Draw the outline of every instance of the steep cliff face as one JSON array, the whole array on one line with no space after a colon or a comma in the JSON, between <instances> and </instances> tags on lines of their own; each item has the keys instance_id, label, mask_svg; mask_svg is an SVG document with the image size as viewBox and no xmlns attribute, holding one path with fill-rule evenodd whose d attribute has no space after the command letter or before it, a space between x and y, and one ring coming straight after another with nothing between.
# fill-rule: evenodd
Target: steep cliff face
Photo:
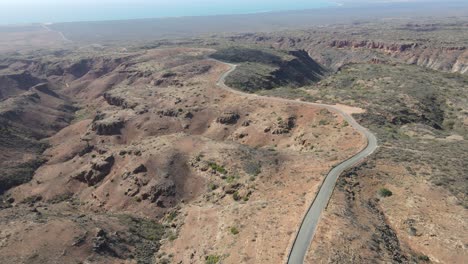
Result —
<instances>
[{"instance_id":1,"label":"steep cliff face","mask_svg":"<svg viewBox=\"0 0 468 264\"><path fill-rule=\"evenodd\" d=\"M406 43L404 42L395 42L391 43L369 40L333 40L327 45L331 48L342 49L347 51L358 52L361 50L370 50L380 52L395 58L400 59L409 64L414 64L436 70L451 72L467 73L468 69L468 51L465 46L447 47L430 47L424 44L413 42Z\"/></svg>"},{"instance_id":2,"label":"steep cliff face","mask_svg":"<svg viewBox=\"0 0 468 264\"><path fill-rule=\"evenodd\" d=\"M399 63L414 64L435 70L465 74L468 72L468 45L465 31L461 30L465 25L432 25L415 27L415 25L390 28L384 31L375 29L369 24L344 27L335 27L296 32L290 32L286 34L264 33L238 34L230 37L229 41L237 43L247 43L266 46L284 50L306 50L312 58L321 64L336 70L349 63L376 63L390 63L394 62Z\"/></svg>"}]
</instances>

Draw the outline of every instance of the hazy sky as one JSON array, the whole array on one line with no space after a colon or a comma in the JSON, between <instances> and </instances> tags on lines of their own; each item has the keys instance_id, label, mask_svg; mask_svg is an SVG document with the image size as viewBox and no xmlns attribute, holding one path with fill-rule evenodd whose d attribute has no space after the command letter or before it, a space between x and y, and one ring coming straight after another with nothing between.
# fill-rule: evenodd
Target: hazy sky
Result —
<instances>
[{"instance_id":1,"label":"hazy sky","mask_svg":"<svg viewBox=\"0 0 468 264\"><path fill-rule=\"evenodd\" d=\"M45 5L52 6L60 5L61 6L66 6L79 5L81 6L86 5L90 6L97 5L126 5L133 4L131 5L147 4L170 5L187 3L188 2L192 3L197 2L206 2L210 3L217 2L221 2L223 1L211 0L199 0L195 1L191 0L0 0L0 6L8 6L12 7L19 6L41 6Z\"/></svg>"},{"instance_id":2,"label":"hazy sky","mask_svg":"<svg viewBox=\"0 0 468 264\"><path fill-rule=\"evenodd\" d=\"M47 5L51 6L56 5L66 6L75 5L118 5L140 5L144 4L165 6L166 5L180 5L189 3L190 4L217 4L233 2L237 2L252 3L254 0L236 0L231 1L227 0L0 0L0 6L32 6ZM269 2L266 0L255 0L256 1L265 2ZM314 2L314 0L309 0L310 2ZM316 0L315 0L317 2L321 2Z\"/></svg>"},{"instance_id":3,"label":"hazy sky","mask_svg":"<svg viewBox=\"0 0 468 264\"><path fill-rule=\"evenodd\" d=\"M191 3L189 4L199 3L203 4L208 3L214 3L218 4L223 3L236 2L253 3L258 1L262 2L269 2L265 0L195 0L0 0L0 6L29 6L52 5L106 5L110 4L119 5L126 5L130 4L135 5L141 4L164 5L169 5L182 4ZM336 1L330 0L330 2L336 2L340 3L353 2L399 2L422 1L426 0L334 0ZM323 2L325 1L312 0L308 0L311 2ZM284 2L293 2L295 1L290 1L284 0Z\"/></svg>"},{"instance_id":4,"label":"hazy sky","mask_svg":"<svg viewBox=\"0 0 468 264\"><path fill-rule=\"evenodd\" d=\"M128 19L189 16L232 14L252 13L270 11L278 11L317 8L331 6L337 6L332 1L324 0L296 0L292 1L284 0L0 0L0 24L10 24L40 22L60 22Z\"/></svg>"},{"instance_id":5,"label":"hazy sky","mask_svg":"<svg viewBox=\"0 0 468 264\"><path fill-rule=\"evenodd\" d=\"M374 3L379 2L426 1L424 0L0 0L0 24L15 24L24 23L49 22L89 21L167 17L213 15L254 13L258 12L275 11L295 10L336 6L340 3L372 2Z\"/></svg>"}]
</instances>

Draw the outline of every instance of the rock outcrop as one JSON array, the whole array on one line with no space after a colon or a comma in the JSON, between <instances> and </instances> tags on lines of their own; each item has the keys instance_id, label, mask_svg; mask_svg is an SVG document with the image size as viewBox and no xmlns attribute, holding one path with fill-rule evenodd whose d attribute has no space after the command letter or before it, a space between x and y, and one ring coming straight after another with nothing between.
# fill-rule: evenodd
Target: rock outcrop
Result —
<instances>
[{"instance_id":1,"label":"rock outcrop","mask_svg":"<svg viewBox=\"0 0 468 264\"><path fill-rule=\"evenodd\" d=\"M94 160L87 167L77 174L72 177L73 178L84 183L86 183L90 186L94 186L103 180L110 172L114 164L115 160L114 155L109 155L109 156Z\"/></svg>"},{"instance_id":2,"label":"rock outcrop","mask_svg":"<svg viewBox=\"0 0 468 264\"><path fill-rule=\"evenodd\" d=\"M226 125L231 125L236 124L240 117L240 116L238 113L234 112L224 112L223 114L216 119L216 122Z\"/></svg>"},{"instance_id":3,"label":"rock outcrop","mask_svg":"<svg viewBox=\"0 0 468 264\"><path fill-rule=\"evenodd\" d=\"M242 43L252 43L261 44L284 50L304 50L317 62L333 70L338 70L343 66L350 63L369 63L377 54L379 58L379 63L386 61L381 59L387 57L388 62L396 62L401 63L414 64L436 70L451 72L456 72L464 74L468 73L468 47L461 42L453 41L435 41L422 38L408 38L404 40L395 41L394 38L386 39L381 37L369 36L369 34L355 33L350 34L346 31L337 30L332 35L327 32L305 32L301 34L292 34L288 36L278 36L258 33L256 34L241 34L230 37L230 41ZM439 29L445 29L442 24ZM357 31L359 27L352 29ZM368 29L362 30L368 32Z\"/></svg>"},{"instance_id":4,"label":"rock outcrop","mask_svg":"<svg viewBox=\"0 0 468 264\"><path fill-rule=\"evenodd\" d=\"M103 96L107 103L111 105L122 107L124 109L129 109L127 108L133 109L138 105L135 103L131 103L126 100L120 96L114 95L111 93L104 93Z\"/></svg>"},{"instance_id":5,"label":"rock outcrop","mask_svg":"<svg viewBox=\"0 0 468 264\"><path fill-rule=\"evenodd\" d=\"M92 124L92 130L96 132L96 134L101 135L118 135L120 134L120 130L124 127L125 122L124 122L123 118L114 116L108 117L106 117L106 119L104 114L100 114L102 115L97 115Z\"/></svg>"},{"instance_id":6,"label":"rock outcrop","mask_svg":"<svg viewBox=\"0 0 468 264\"><path fill-rule=\"evenodd\" d=\"M176 188L175 183L171 180L163 180L165 181L158 182L158 183L151 186L147 186L149 187L147 191L142 193L141 198L144 200L148 200L152 202L157 204L160 207L164 207L164 198L169 197L174 197L176 194Z\"/></svg>"},{"instance_id":7,"label":"rock outcrop","mask_svg":"<svg viewBox=\"0 0 468 264\"><path fill-rule=\"evenodd\" d=\"M276 134L276 135L289 133L295 126L296 117L289 117L284 121L285 120L280 120L277 125L272 131L272 134Z\"/></svg>"}]
</instances>

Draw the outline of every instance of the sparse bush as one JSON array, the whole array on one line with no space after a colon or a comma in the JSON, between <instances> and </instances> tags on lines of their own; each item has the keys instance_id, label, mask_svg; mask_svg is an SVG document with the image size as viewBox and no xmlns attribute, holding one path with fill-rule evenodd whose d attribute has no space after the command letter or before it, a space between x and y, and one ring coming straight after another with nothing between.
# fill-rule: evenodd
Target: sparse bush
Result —
<instances>
[{"instance_id":1,"label":"sparse bush","mask_svg":"<svg viewBox=\"0 0 468 264\"><path fill-rule=\"evenodd\" d=\"M252 176L256 176L260 174L261 172L261 164L257 162L254 162L250 161L246 163L245 162L244 168L243 168L246 173Z\"/></svg>"},{"instance_id":2,"label":"sparse bush","mask_svg":"<svg viewBox=\"0 0 468 264\"><path fill-rule=\"evenodd\" d=\"M173 241L177 239L177 234L175 232L171 232L168 237L169 240L172 241Z\"/></svg>"},{"instance_id":3,"label":"sparse bush","mask_svg":"<svg viewBox=\"0 0 468 264\"><path fill-rule=\"evenodd\" d=\"M451 130L453 130L455 125L455 121L453 120L446 120L443 125L447 128Z\"/></svg>"},{"instance_id":4,"label":"sparse bush","mask_svg":"<svg viewBox=\"0 0 468 264\"><path fill-rule=\"evenodd\" d=\"M420 260L426 262L430 261L430 258L426 255L420 255L419 257L418 255L418 260Z\"/></svg>"},{"instance_id":5,"label":"sparse bush","mask_svg":"<svg viewBox=\"0 0 468 264\"><path fill-rule=\"evenodd\" d=\"M213 191L217 189L218 187L219 186L214 183L209 183L209 190Z\"/></svg>"},{"instance_id":6,"label":"sparse bush","mask_svg":"<svg viewBox=\"0 0 468 264\"><path fill-rule=\"evenodd\" d=\"M239 201L241 198L241 197L237 191L233 194L233 198L235 201Z\"/></svg>"},{"instance_id":7,"label":"sparse bush","mask_svg":"<svg viewBox=\"0 0 468 264\"><path fill-rule=\"evenodd\" d=\"M240 232L239 231L236 227L231 227L230 230L231 234L236 235Z\"/></svg>"},{"instance_id":8,"label":"sparse bush","mask_svg":"<svg viewBox=\"0 0 468 264\"><path fill-rule=\"evenodd\" d=\"M209 164L210 168L211 168L216 171L222 174L226 174L227 172L227 171L224 167L213 162L210 162Z\"/></svg>"},{"instance_id":9,"label":"sparse bush","mask_svg":"<svg viewBox=\"0 0 468 264\"><path fill-rule=\"evenodd\" d=\"M167 233L164 225L162 225L155 221L147 219L139 218L128 215L121 215L117 216L120 221L124 226L128 227L128 231L134 236L131 241L135 248L134 256L137 263L152 263L151 259L153 258L155 253L159 250L160 245L160 241Z\"/></svg>"},{"instance_id":10,"label":"sparse bush","mask_svg":"<svg viewBox=\"0 0 468 264\"><path fill-rule=\"evenodd\" d=\"M233 175L228 175L230 176L226 177L226 182L228 183L232 183L239 177L237 177Z\"/></svg>"},{"instance_id":11,"label":"sparse bush","mask_svg":"<svg viewBox=\"0 0 468 264\"><path fill-rule=\"evenodd\" d=\"M389 189L385 188L381 188L380 190L379 188L378 194L382 197L389 197L393 195L393 194Z\"/></svg>"},{"instance_id":12,"label":"sparse bush","mask_svg":"<svg viewBox=\"0 0 468 264\"><path fill-rule=\"evenodd\" d=\"M164 258L160 260L160 263L163 264L170 264L171 263L169 259L165 258Z\"/></svg>"},{"instance_id":13,"label":"sparse bush","mask_svg":"<svg viewBox=\"0 0 468 264\"><path fill-rule=\"evenodd\" d=\"M122 215L118 217L121 221L123 223L129 227L130 232L146 240L153 241L158 241L164 236L165 232L164 226L154 221L146 219L138 218L128 215Z\"/></svg>"},{"instance_id":14,"label":"sparse bush","mask_svg":"<svg viewBox=\"0 0 468 264\"><path fill-rule=\"evenodd\" d=\"M176 210L169 212L166 216L166 217L168 221L172 221L175 220L178 214L178 211L174 211Z\"/></svg>"},{"instance_id":15,"label":"sparse bush","mask_svg":"<svg viewBox=\"0 0 468 264\"><path fill-rule=\"evenodd\" d=\"M319 125L324 126L322 125L327 125L328 123L328 121L327 120L323 120L323 119L319 121Z\"/></svg>"},{"instance_id":16,"label":"sparse bush","mask_svg":"<svg viewBox=\"0 0 468 264\"><path fill-rule=\"evenodd\" d=\"M63 193L65 194L61 194L54 197L48 201L49 203L56 204L69 200L73 198L73 193Z\"/></svg>"},{"instance_id":17,"label":"sparse bush","mask_svg":"<svg viewBox=\"0 0 468 264\"><path fill-rule=\"evenodd\" d=\"M210 255L205 257L205 264L215 264L219 263L221 258L219 257L221 256L215 255Z\"/></svg>"}]
</instances>

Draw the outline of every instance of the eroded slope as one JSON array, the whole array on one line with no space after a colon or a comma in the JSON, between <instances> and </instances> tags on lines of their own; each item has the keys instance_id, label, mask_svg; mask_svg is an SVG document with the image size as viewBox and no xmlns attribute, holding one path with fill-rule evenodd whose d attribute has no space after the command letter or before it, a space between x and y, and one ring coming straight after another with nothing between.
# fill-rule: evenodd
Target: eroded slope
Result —
<instances>
[{"instance_id":1,"label":"eroded slope","mask_svg":"<svg viewBox=\"0 0 468 264\"><path fill-rule=\"evenodd\" d=\"M28 68L36 75L46 79L55 87L55 92L73 98L79 108L71 124L49 138L50 147L44 153L47 162L36 170L32 181L10 190L4 195L3 218L15 220L0 222L2 226L0 255L3 262L14 263L19 259L26 259L32 263L40 263L43 259L94 261L113 263L121 261L150 263L162 243L158 261L204 262L206 258L218 258L230 263L247 262L280 262L284 260L302 217L323 177L334 164L352 155L363 147L364 139L338 116L325 110L291 103L280 103L263 99L250 99L224 91L215 85L220 75L227 70L228 66L205 58L213 50L179 48L150 50L142 52L101 54L75 60L79 54L73 53L60 60L53 56L39 62L33 60L18 66ZM14 251L21 239L28 241L27 251ZM57 238L49 249L46 242L53 237ZM69 230L52 236L50 230ZM29 240L34 236L45 237L37 242Z\"/></svg>"}]
</instances>

